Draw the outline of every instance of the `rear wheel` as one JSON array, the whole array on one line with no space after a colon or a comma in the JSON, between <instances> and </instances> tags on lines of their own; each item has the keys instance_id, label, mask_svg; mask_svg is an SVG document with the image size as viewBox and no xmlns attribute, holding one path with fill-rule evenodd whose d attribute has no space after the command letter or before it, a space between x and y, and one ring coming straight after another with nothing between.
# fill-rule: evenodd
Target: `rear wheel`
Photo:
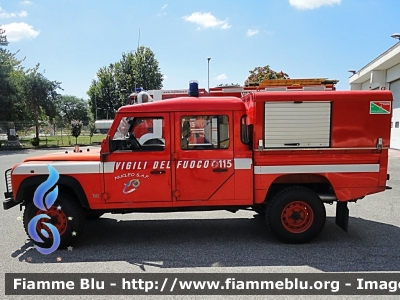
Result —
<instances>
[{"instance_id":1,"label":"rear wheel","mask_svg":"<svg viewBox=\"0 0 400 300\"><path fill-rule=\"evenodd\" d=\"M24 212L24 228L29 237L28 225L33 218L42 214L46 215L51 218L40 218L36 223L36 231L38 235L43 241L43 243L31 239L33 243L42 248L50 248L53 244L53 235L48 226L43 223L48 223L54 226L57 230L60 236L60 242L59 249L65 248L74 244L79 237L83 235L85 220L84 210L68 195L64 194L59 194L54 204L47 210L43 211L39 209L31 202L26 205Z\"/></svg>"},{"instance_id":2,"label":"rear wheel","mask_svg":"<svg viewBox=\"0 0 400 300\"><path fill-rule=\"evenodd\" d=\"M324 205L318 195L311 190L303 187L291 187L283 190L272 199L266 210L266 218L268 226L276 238L286 243L306 243L317 237L322 230L324 226L326 218L326 213Z\"/></svg>"}]
</instances>

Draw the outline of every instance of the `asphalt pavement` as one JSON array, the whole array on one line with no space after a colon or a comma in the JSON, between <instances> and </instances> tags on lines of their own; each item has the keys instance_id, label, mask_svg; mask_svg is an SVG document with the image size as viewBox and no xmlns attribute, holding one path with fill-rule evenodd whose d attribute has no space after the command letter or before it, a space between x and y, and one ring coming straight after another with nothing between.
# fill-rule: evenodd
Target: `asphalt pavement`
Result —
<instances>
[{"instance_id":1,"label":"asphalt pavement","mask_svg":"<svg viewBox=\"0 0 400 300\"><path fill-rule=\"evenodd\" d=\"M324 230L315 240L307 244L295 245L281 244L268 231L264 220L252 211L241 211L234 213L224 211L200 212L128 214L120 215L105 214L100 219L87 222L84 237L72 250L58 250L48 255L43 255L33 248L24 231L22 221L22 213L18 206L6 211L1 208L0 229L0 263L2 275L0 279L0 294L4 294L4 273L81 273L86 272L103 273L284 273L347 272L400 272L400 203L399 199L400 185L400 151L391 150L389 160L390 180L387 184L394 189L366 197L356 203L349 203L350 214L349 229L347 233L335 225L335 205L327 205L327 220ZM5 170L27 157L58 151L59 150L41 150L0 151L0 173L3 177ZM206 298L213 299L226 298L222 296L205 297L201 296L165 296L165 298L194 299ZM71 296L71 299L96 299L110 296ZM12 299L42 299L44 296L13 296ZM5 190L4 179L0 179L0 189L2 197ZM131 299L131 296L112 297L120 299ZM61 297L49 296L46 299L56 299ZM249 299L265 299L261 297L249 297ZM321 296L307 296L318 300ZM283 295L282 299L292 297Z\"/></svg>"}]
</instances>

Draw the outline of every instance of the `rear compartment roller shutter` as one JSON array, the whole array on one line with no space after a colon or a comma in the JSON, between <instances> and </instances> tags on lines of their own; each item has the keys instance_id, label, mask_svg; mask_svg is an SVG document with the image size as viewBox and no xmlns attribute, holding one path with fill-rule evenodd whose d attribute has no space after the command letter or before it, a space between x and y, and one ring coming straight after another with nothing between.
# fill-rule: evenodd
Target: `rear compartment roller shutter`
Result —
<instances>
[{"instance_id":1,"label":"rear compartment roller shutter","mask_svg":"<svg viewBox=\"0 0 400 300\"><path fill-rule=\"evenodd\" d=\"M289 102L266 102L265 107L264 148L289 148L293 147L297 148L312 147L330 147L331 102L303 102L299 103Z\"/></svg>"}]
</instances>

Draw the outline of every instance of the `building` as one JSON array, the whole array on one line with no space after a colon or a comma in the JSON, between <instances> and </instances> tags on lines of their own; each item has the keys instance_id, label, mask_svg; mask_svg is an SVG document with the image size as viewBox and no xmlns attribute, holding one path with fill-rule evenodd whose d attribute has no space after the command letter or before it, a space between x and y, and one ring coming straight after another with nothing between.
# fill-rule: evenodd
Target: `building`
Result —
<instances>
[{"instance_id":1,"label":"building","mask_svg":"<svg viewBox=\"0 0 400 300\"><path fill-rule=\"evenodd\" d=\"M352 90L373 90L384 89L391 90L394 96L392 122L391 137L390 148L400 149L400 41L398 43L370 62L358 71L349 70L354 74L349 78L350 88ZM394 35L391 37L400 38L400 35Z\"/></svg>"}]
</instances>

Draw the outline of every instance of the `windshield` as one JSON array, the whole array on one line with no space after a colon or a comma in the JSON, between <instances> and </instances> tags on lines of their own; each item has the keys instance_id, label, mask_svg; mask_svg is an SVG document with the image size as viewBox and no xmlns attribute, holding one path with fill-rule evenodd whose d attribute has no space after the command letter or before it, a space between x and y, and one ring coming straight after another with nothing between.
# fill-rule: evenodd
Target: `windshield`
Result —
<instances>
[{"instance_id":1,"label":"windshield","mask_svg":"<svg viewBox=\"0 0 400 300\"><path fill-rule=\"evenodd\" d=\"M112 149L117 150L155 150L160 151L164 149L165 141L164 133L165 131L164 126L165 126L163 118L156 116L148 116L136 115L135 117L131 116L121 118L118 126L113 136L112 137L113 145Z\"/></svg>"},{"instance_id":2,"label":"windshield","mask_svg":"<svg viewBox=\"0 0 400 300\"><path fill-rule=\"evenodd\" d=\"M121 139L128 138L130 133L134 134L136 138L139 138L147 133L152 133L153 131L153 119L145 118L125 117L121 119L121 120L113 139Z\"/></svg>"},{"instance_id":3,"label":"windshield","mask_svg":"<svg viewBox=\"0 0 400 300\"><path fill-rule=\"evenodd\" d=\"M115 134L113 138L114 139L122 139L128 136L129 130L130 125L132 124L134 119L133 117L129 118L127 117L123 117L125 118L122 118Z\"/></svg>"}]
</instances>

